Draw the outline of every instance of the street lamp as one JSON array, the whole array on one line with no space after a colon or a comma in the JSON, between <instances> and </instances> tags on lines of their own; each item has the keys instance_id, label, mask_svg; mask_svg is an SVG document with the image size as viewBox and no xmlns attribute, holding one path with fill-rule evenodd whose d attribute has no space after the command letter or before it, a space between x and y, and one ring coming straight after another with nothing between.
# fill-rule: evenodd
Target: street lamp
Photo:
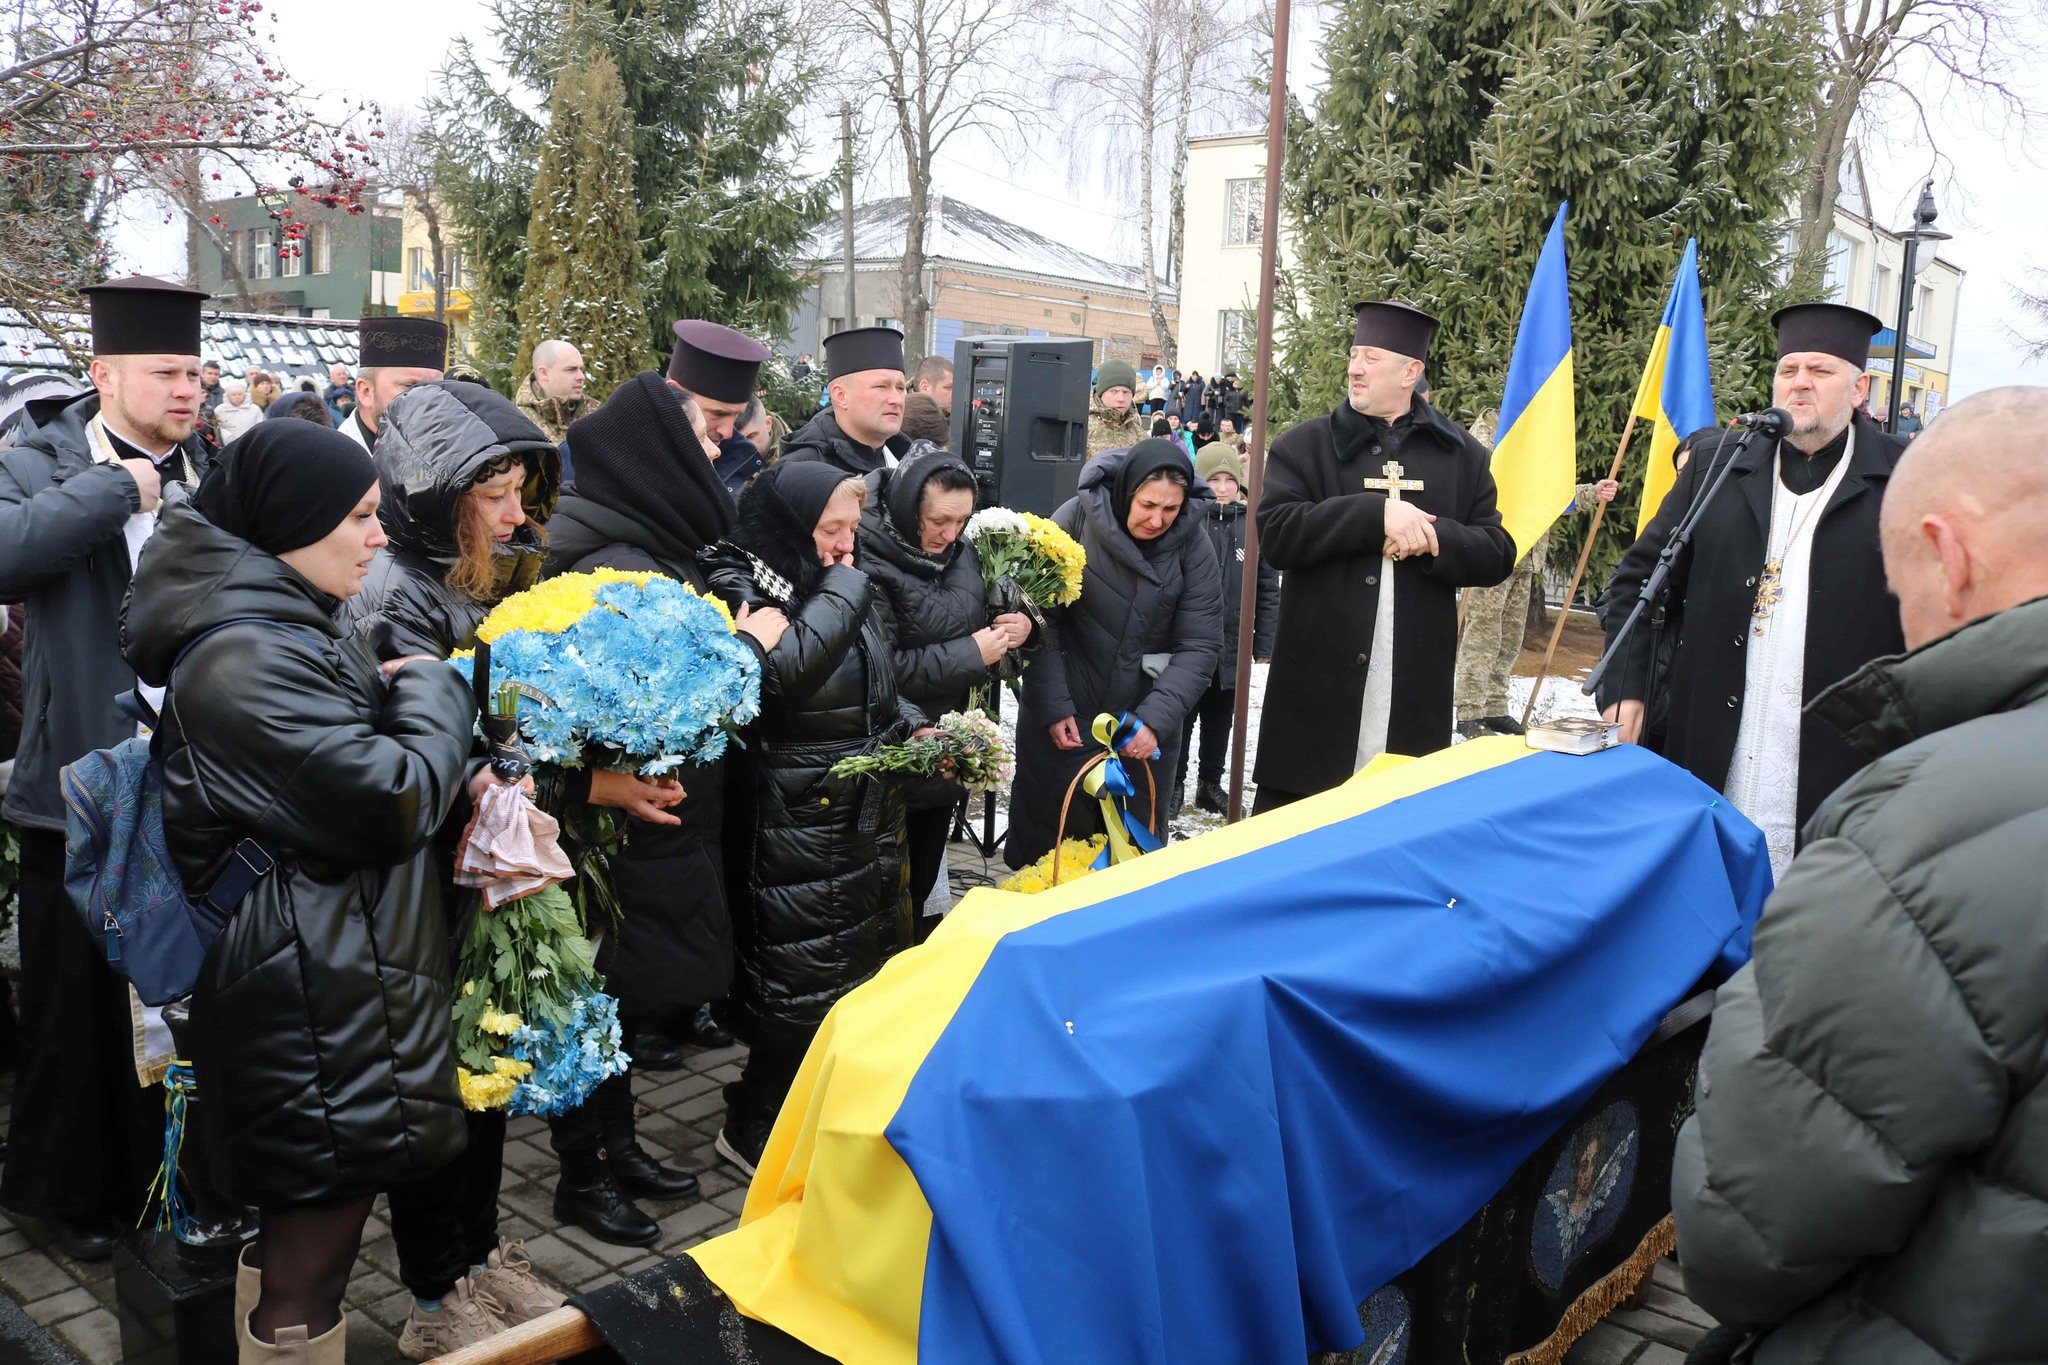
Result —
<instances>
[{"instance_id":1,"label":"street lamp","mask_svg":"<svg viewBox=\"0 0 2048 1365\"><path fill-rule=\"evenodd\" d=\"M1919 242L1951 240L1951 235L1932 228L1938 216L1932 193L1931 178L1925 184L1914 213L1914 226L1899 235L1904 245L1897 325L1895 331L1891 380L1885 427L1886 433L1895 433L1898 425L1901 390L1907 354L1911 305L1916 281L1916 259Z\"/></svg>"}]
</instances>

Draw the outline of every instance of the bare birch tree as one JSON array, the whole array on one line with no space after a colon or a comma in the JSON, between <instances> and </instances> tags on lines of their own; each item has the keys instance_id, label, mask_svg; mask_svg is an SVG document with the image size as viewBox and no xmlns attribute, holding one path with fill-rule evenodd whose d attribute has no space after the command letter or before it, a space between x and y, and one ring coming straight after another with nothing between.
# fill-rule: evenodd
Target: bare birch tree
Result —
<instances>
[{"instance_id":1,"label":"bare birch tree","mask_svg":"<svg viewBox=\"0 0 2048 1365\"><path fill-rule=\"evenodd\" d=\"M946 146L965 133L980 132L998 144L1018 134L1032 119L1038 104L1021 74L1037 63L1025 42L1040 24L1024 0L851 0L828 16L828 23L849 46L849 93L864 102L903 158L908 206L904 250L898 274L899 308L908 360L921 355L927 340L931 303L923 290L927 224L932 200L935 159Z\"/></svg>"},{"instance_id":2,"label":"bare birch tree","mask_svg":"<svg viewBox=\"0 0 2048 1365\"><path fill-rule=\"evenodd\" d=\"M1846 149L1857 126L1906 108L1938 152L1940 139L1928 115L1926 91L1905 77L1923 71L1936 83L1972 95L1996 115L2017 122L2023 131L2033 111L2014 78L2042 48L2033 36L2046 9L2039 0L1828 0L1821 11L1826 15L1830 49L1823 60L1828 73L1816 101L1816 136L1800 195L1798 257L1810 267L1825 260Z\"/></svg>"},{"instance_id":3,"label":"bare birch tree","mask_svg":"<svg viewBox=\"0 0 2048 1365\"><path fill-rule=\"evenodd\" d=\"M1248 13L1226 6L1185 7L1170 0L1140 0L1135 10L1101 0L1075 0L1065 19L1075 39L1055 68L1062 103L1075 120L1065 147L1071 169L1098 170L1117 207L1137 228L1148 307L1162 363L1172 368L1177 358L1176 334L1166 315L1163 277L1179 281L1183 239L1188 136L1217 129L1198 126L1198 108L1226 122L1248 117L1255 106L1245 75L1254 25ZM1163 217L1165 270L1159 269Z\"/></svg>"},{"instance_id":4,"label":"bare birch tree","mask_svg":"<svg viewBox=\"0 0 2048 1365\"><path fill-rule=\"evenodd\" d=\"M415 110L400 107L384 113L384 137L379 158L379 183L402 193L406 203L420 213L428 237L435 320L445 322L449 287L450 243L443 222L442 154L431 129Z\"/></svg>"}]
</instances>

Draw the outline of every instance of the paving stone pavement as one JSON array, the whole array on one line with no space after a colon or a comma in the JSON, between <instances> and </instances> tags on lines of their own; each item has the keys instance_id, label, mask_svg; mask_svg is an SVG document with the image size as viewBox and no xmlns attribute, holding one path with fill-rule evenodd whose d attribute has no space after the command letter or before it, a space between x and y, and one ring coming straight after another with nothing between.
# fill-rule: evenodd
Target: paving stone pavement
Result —
<instances>
[{"instance_id":1,"label":"paving stone pavement","mask_svg":"<svg viewBox=\"0 0 2048 1365\"><path fill-rule=\"evenodd\" d=\"M502 1235L523 1240L539 1274L568 1293L587 1292L735 1227L745 1192L739 1174L715 1155L712 1144L724 1114L720 1085L737 1077L746 1050L737 1046L718 1050L688 1049L681 1071L636 1073L633 1080L640 1141L655 1158L699 1174L700 1195L682 1202L642 1202L663 1232L653 1249L614 1247L554 1222L551 1203L558 1168L543 1119L522 1116L509 1123L500 1206ZM122 1359L111 1262L79 1263L63 1255L38 1229L0 1214L0 1285L76 1359L96 1365L114 1365ZM1643 1307L1617 1312L1587 1335L1567 1357L1568 1365L1675 1365L1713 1321L1684 1297L1675 1262L1660 1262ZM392 1365L411 1298L400 1284L385 1203L380 1197L370 1220L346 1300L349 1365ZM957 894L1006 873L999 861L990 867L970 845L955 844L949 854L949 874ZM12 1076L0 1077L0 1134L4 1134Z\"/></svg>"}]
</instances>

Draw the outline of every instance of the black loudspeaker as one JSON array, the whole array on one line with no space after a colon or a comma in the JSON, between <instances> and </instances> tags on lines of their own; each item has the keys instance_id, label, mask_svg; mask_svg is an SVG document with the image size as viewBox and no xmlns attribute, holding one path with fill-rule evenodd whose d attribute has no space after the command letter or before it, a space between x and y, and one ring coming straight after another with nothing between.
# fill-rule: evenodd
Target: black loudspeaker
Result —
<instances>
[{"instance_id":1,"label":"black loudspeaker","mask_svg":"<svg viewBox=\"0 0 2048 1365\"><path fill-rule=\"evenodd\" d=\"M981 503L1049 516L1074 494L1085 458L1094 343L1086 338L965 337L957 342L950 448L968 464L981 486Z\"/></svg>"}]
</instances>

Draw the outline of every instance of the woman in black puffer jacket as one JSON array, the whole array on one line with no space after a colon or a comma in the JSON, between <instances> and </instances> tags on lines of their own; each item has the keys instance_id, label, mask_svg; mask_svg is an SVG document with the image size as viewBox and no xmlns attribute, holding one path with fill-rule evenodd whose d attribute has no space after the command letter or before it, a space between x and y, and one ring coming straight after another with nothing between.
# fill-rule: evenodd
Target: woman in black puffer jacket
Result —
<instances>
[{"instance_id":1,"label":"woman in black puffer jacket","mask_svg":"<svg viewBox=\"0 0 2048 1365\"><path fill-rule=\"evenodd\" d=\"M1193 479L1189 459L1171 440L1147 439L1126 450L1105 451L1083 467L1077 494L1053 518L1085 548L1086 566L1080 598L1050 616L1050 637L1030 656L1017 730L1018 764L1005 857L1011 867L1023 868L1055 846L1061 801L1073 777L1097 749L1088 732L1097 714L1130 715L1143 723L1121 751L1126 760L1151 760L1162 816L1187 717L1209 683L1221 650L1220 568L1201 528L1212 493ZM1100 828L1095 803L1076 800L1066 834L1076 838ZM1132 810L1142 820L1147 810L1146 785L1140 779Z\"/></svg>"},{"instance_id":2,"label":"woman in black puffer jacket","mask_svg":"<svg viewBox=\"0 0 2048 1365\"><path fill-rule=\"evenodd\" d=\"M782 609L790 624L763 667L762 714L748 729L746 751L733 762L725 842L738 962L733 1003L752 1047L743 1079L727 1088L728 1112L717 1150L750 1176L816 1027L833 1004L910 941L901 795L885 782L829 775L835 762L904 739L925 726L922 712L898 693L891 646L867 575L853 567L856 531L866 486L827 463L801 462L772 465L744 491L734 532L702 558L713 589L731 605Z\"/></svg>"},{"instance_id":3,"label":"woman in black puffer jacket","mask_svg":"<svg viewBox=\"0 0 2048 1365\"><path fill-rule=\"evenodd\" d=\"M1032 624L1022 613L1005 613L990 621L979 560L961 534L975 506L976 481L959 457L920 441L897 467L868 474L869 498L859 532L859 562L874 583L877 604L891 635L899 689L932 719L967 706L970 690L988 680L990 667L1029 639ZM905 791L907 851L910 864L910 895L920 942L938 921L922 911L934 888L943 859L949 819L963 792L958 784L944 778L911 784Z\"/></svg>"},{"instance_id":4,"label":"woman in black puffer jacket","mask_svg":"<svg viewBox=\"0 0 2048 1365\"><path fill-rule=\"evenodd\" d=\"M545 523L559 491L559 454L543 433L508 400L482 385L454 381L419 384L392 401L381 420L375 460L384 493L380 516L391 539L345 614L352 631L383 659L418 654L442 659L476 644L476 629L497 602L538 582L545 555ZM400 1278L416 1299L400 1338L400 1350L424 1358L469 1344L499 1323L517 1323L560 1306L561 1298L529 1273L520 1247L500 1240L498 1205L507 1117L503 1109L467 1113L468 1144L462 1155L429 1176L393 1187L388 1198ZM439 850L450 906L472 907L476 895L452 889L452 856L463 825L452 821L442 832ZM542 789L538 804L557 811L565 800L592 800L596 776L576 769L570 791ZM586 1173L592 1188L604 1183L602 1170ZM611 1205L620 1197L605 1183L602 1197ZM603 780L640 785L616 773ZM455 940L443 946L452 967Z\"/></svg>"},{"instance_id":5,"label":"woman in black puffer jacket","mask_svg":"<svg viewBox=\"0 0 2048 1365\"><path fill-rule=\"evenodd\" d=\"M339 1304L375 1194L455 1157L466 1137L450 1036L446 928L429 841L462 795L474 710L459 674L434 662L400 661L384 667L342 635L335 607L356 590L383 535L376 519L378 484L369 457L341 434L298 422L260 425L225 450L191 499L173 490L135 574L122 625L122 651L143 682L172 685L163 720L163 817L168 847L188 887L210 887L246 838L268 843L278 860L244 897L208 955L192 999L190 1044L219 1188L262 1212L262 1293L238 1325L241 1361L343 1359Z\"/></svg>"}]
</instances>

